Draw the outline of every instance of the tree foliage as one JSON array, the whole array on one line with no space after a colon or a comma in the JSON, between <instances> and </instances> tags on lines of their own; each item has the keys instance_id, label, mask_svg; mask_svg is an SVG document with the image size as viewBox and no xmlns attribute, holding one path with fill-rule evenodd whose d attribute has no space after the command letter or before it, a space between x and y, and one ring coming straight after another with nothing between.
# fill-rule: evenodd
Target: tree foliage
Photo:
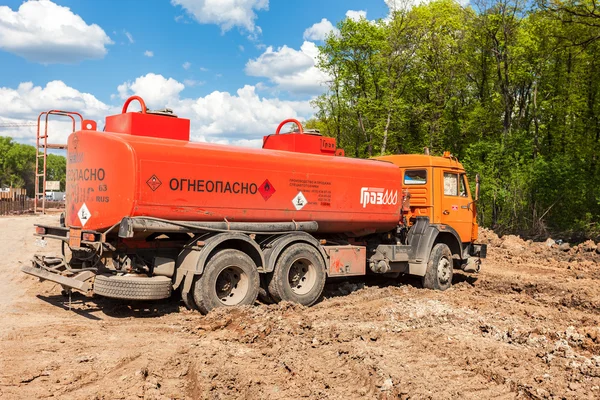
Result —
<instances>
[{"instance_id":1,"label":"tree foliage","mask_svg":"<svg viewBox=\"0 0 600 400\"><path fill-rule=\"evenodd\" d=\"M0 136L0 187L26 188L28 196L33 197L34 193L35 179L35 173L36 151L34 146L22 144L14 142L12 138ZM65 190L66 168L66 158L55 154L48 154L47 161L47 180L56 180L61 182L61 190ZM42 165L40 159L40 173L42 170Z\"/></svg>"},{"instance_id":2,"label":"tree foliage","mask_svg":"<svg viewBox=\"0 0 600 400\"><path fill-rule=\"evenodd\" d=\"M319 67L331 77L327 92L314 101L318 117L312 123L327 135L335 137L348 155L362 157L398 153L421 153L426 146L436 155L448 150L461 159L471 175L479 172L482 177L482 195L479 206L481 223L498 229L542 233L549 229L598 233L600 212L600 169L598 162L600 143L600 40L600 16L592 0L545 0L537 5L521 0L480 0L465 9L454 0L438 0L395 11L390 19L375 21L345 19L338 24L339 34L331 35L320 48Z\"/></svg>"}]
</instances>

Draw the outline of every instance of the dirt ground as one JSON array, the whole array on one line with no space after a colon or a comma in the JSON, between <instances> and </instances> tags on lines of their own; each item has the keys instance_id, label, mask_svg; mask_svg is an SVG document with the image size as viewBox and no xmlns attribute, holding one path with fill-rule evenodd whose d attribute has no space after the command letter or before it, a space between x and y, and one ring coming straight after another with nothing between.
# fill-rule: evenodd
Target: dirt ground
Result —
<instances>
[{"instance_id":1,"label":"dirt ground","mask_svg":"<svg viewBox=\"0 0 600 400\"><path fill-rule=\"evenodd\" d=\"M328 283L323 301L308 309L294 304L262 305L213 312L207 316L185 310L176 300L144 304L118 302L73 295L70 305L58 286L23 274L18 270L34 253L59 254L58 246L52 243L40 250L31 234L33 222L58 223L58 216L0 218L0 399L58 398L63 399L297 399L398 398L402 399L493 398L534 398L599 399L600 391L600 257L593 242L564 251L544 243L527 243L516 237L499 238L487 230L482 237L490 244L489 255L478 276L455 274L453 289L441 293L419 288L415 280L377 280Z\"/></svg>"}]
</instances>

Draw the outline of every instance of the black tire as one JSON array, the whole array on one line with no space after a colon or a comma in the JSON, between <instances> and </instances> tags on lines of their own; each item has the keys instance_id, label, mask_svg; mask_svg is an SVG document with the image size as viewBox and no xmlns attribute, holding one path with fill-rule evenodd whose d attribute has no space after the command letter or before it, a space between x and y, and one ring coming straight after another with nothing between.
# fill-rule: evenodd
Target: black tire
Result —
<instances>
[{"instance_id":1,"label":"black tire","mask_svg":"<svg viewBox=\"0 0 600 400\"><path fill-rule=\"evenodd\" d=\"M325 265L322 257L318 250L309 244L303 243L297 243L291 245L281 253L277 261L268 286L268 291L274 301L278 302L283 300L298 303L307 306L312 305L319 300L322 294L326 279ZM302 284L308 280L308 284Z\"/></svg>"},{"instance_id":2,"label":"black tire","mask_svg":"<svg viewBox=\"0 0 600 400\"><path fill-rule=\"evenodd\" d=\"M205 314L218 307L253 305L258 296L260 283L259 274L256 265L248 255L238 250L230 249L224 249L213 255L207 263L202 274L195 282L193 286L193 295L195 303L201 313Z\"/></svg>"},{"instance_id":3,"label":"black tire","mask_svg":"<svg viewBox=\"0 0 600 400\"><path fill-rule=\"evenodd\" d=\"M94 294L116 299L133 300L159 300L171 297L172 283L170 278L164 276L144 277L134 276L96 275L93 288Z\"/></svg>"},{"instance_id":4,"label":"black tire","mask_svg":"<svg viewBox=\"0 0 600 400\"><path fill-rule=\"evenodd\" d=\"M271 274L260 274L260 285L258 299L261 303L268 305L270 304L274 304L275 302L268 292L268 282L269 284L271 278Z\"/></svg>"},{"instance_id":5,"label":"black tire","mask_svg":"<svg viewBox=\"0 0 600 400\"><path fill-rule=\"evenodd\" d=\"M438 243L433 248L430 254L427 266L426 272L422 279L422 283L424 288L443 291L451 287L453 274L453 260L451 251L446 244Z\"/></svg>"},{"instance_id":6,"label":"black tire","mask_svg":"<svg viewBox=\"0 0 600 400\"><path fill-rule=\"evenodd\" d=\"M195 302L193 294L193 287L191 288L192 292L188 292L187 295L184 295L183 290L182 292L183 286L180 291L181 298L185 306L188 310L191 310L198 311L198 309Z\"/></svg>"}]
</instances>

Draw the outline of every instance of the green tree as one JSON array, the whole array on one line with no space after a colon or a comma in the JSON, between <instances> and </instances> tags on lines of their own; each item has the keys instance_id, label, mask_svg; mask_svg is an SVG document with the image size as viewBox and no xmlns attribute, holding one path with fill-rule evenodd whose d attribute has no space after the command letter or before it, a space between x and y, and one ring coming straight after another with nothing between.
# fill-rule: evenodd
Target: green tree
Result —
<instances>
[{"instance_id":1,"label":"green tree","mask_svg":"<svg viewBox=\"0 0 600 400\"><path fill-rule=\"evenodd\" d=\"M484 225L506 230L544 233L548 230L573 230L591 234L600 233L600 172L597 150L600 146L600 16L591 0L543 0L537 5L516 0L482 0L464 9L454 0L439 0L413 7L399 7L387 21L345 20L338 23L339 35L331 35L320 49L319 67L331 77L329 91L312 102L317 109L315 125L325 134L336 137L349 156L368 157L376 154L421 152L426 145L435 155L449 149L462 160L471 175L479 171L483 178L479 211Z\"/></svg>"}]
</instances>

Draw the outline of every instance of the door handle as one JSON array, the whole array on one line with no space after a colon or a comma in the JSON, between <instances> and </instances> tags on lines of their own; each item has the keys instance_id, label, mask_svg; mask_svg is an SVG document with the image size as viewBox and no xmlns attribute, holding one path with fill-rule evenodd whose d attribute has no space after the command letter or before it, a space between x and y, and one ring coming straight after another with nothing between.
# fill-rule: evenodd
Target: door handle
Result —
<instances>
[{"instance_id":1,"label":"door handle","mask_svg":"<svg viewBox=\"0 0 600 400\"><path fill-rule=\"evenodd\" d=\"M449 211L448 210L444 210L443 213L445 215L449 215Z\"/></svg>"}]
</instances>

